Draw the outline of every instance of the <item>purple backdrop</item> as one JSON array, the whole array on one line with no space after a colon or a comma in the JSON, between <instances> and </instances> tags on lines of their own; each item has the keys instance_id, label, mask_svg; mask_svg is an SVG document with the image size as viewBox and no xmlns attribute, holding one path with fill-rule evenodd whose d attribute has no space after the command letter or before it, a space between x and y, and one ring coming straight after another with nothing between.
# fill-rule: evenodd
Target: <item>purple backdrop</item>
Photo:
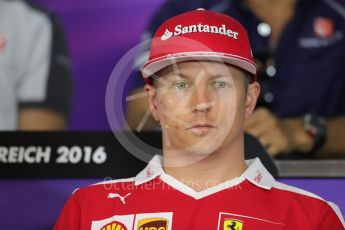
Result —
<instances>
[{"instance_id":1,"label":"purple backdrop","mask_svg":"<svg viewBox=\"0 0 345 230\"><path fill-rule=\"evenodd\" d=\"M117 61L131 48L139 43L140 38L150 19L153 12L165 0L151 0L147 1L137 0L118 1L110 0L104 0L100 1L94 0L34 0L46 7L58 17L65 31L72 61L75 88L71 121L69 126L71 130L102 130L109 129L105 111L105 91L108 79Z\"/></svg>"}]
</instances>

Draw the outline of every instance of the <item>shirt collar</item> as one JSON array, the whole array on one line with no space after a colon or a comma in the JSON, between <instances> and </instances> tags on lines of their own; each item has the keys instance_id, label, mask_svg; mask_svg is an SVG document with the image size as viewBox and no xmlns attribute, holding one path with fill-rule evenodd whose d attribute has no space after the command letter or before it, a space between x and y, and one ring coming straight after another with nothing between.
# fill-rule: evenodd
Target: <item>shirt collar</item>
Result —
<instances>
[{"instance_id":1,"label":"shirt collar","mask_svg":"<svg viewBox=\"0 0 345 230\"><path fill-rule=\"evenodd\" d=\"M248 167L244 173L242 174L242 178L243 177L252 183L257 186L268 190L272 188L275 182L274 178L264 166L258 157L256 157L256 158L248 160L246 160Z\"/></svg>"},{"instance_id":2,"label":"shirt collar","mask_svg":"<svg viewBox=\"0 0 345 230\"><path fill-rule=\"evenodd\" d=\"M248 167L245 171L241 176L249 181L253 184L261 188L266 189L271 189L275 181L274 177L271 175L261 162L259 158L253 158L255 159L245 160ZM150 181L161 175L165 173L162 164L162 156L157 155L152 158L148 164L135 178L135 186L140 185Z\"/></svg>"},{"instance_id":3,"label":"shirt collar","mask_svg":"<svg viewBox=\"0 0 345 230\"><path fill-rule=\"evenodd\" d=\"M150 161L146 167L135 177L135 185L139 185L150 181L154 179L164 173L165 173L162 164L162 156L158 155L155 155Z\"/></svg>"}]
</instances>

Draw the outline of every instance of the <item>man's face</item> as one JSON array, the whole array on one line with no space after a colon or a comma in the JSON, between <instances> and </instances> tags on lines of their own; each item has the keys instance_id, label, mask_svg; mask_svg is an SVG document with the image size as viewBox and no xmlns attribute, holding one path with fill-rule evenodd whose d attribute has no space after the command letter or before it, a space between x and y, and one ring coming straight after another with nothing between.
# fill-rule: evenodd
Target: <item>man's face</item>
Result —
<instances>
[{"instance_id":1,"label":"man's face","mask_svg":"<svg viewBox=\"0 0 345 230\"><path fill-rule=\"evenodd\" d=\"M222 63L206 61L190 61L179 63L161 70L158 74L159 78L156 87L146 86L146 90L149 94L149 102L154 118L161 123L163 134L163 138L165 150L176 150L188 152L190 154L202 155L209 154L227 146L237 138L243 134L243 127L247 105L247 95L244 84L244 74L238 69Z\"/></svg>"}]
</instances>

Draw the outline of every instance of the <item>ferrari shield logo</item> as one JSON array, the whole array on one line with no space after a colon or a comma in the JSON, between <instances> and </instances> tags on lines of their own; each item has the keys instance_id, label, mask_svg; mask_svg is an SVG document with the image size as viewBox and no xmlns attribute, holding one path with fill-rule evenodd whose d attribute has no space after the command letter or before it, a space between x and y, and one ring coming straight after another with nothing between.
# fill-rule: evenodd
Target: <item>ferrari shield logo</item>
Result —
<instances>
[{"instance_id":1,"label":"ferrari shield logo","mask_svg":"<svg viewBox=\"0 0 345 230\"><path fill-rule=\"evenodd\" d=\"M243 221L238 220L234 219L225 219L224 222L223 226L224 228L222 229L227 230L242 230L243 228Z\"/></svg>"}]
</instances>

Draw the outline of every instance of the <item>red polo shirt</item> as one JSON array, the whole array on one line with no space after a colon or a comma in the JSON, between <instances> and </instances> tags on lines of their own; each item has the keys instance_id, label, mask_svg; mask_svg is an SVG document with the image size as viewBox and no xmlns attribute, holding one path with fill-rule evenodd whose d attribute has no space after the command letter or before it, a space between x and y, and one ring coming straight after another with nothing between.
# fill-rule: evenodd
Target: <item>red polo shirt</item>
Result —
<instances>
[{"instance_id":1,"label":"red polo shirt","mask_svg":"<svg viewBox=\"0 0 345 230\"><path fill-rule=\"evenodd\" d=\"M285 185L276 181L263 166L258 158L247 161L248 168L240 177L230 180L200 192L195 191L183 183L165 173L161 164L161 159L157 155L150 162L145 169L133 178L105 182L78 189L70 198L63 209L54 229L58 230L79 229L105 230L154 230L213 229L217 230L278 229L328 229L337 230L344 229L344 222L338 208L333 204L327 202L313 194L300 189Z\"/></svg>"}]
</instances>

